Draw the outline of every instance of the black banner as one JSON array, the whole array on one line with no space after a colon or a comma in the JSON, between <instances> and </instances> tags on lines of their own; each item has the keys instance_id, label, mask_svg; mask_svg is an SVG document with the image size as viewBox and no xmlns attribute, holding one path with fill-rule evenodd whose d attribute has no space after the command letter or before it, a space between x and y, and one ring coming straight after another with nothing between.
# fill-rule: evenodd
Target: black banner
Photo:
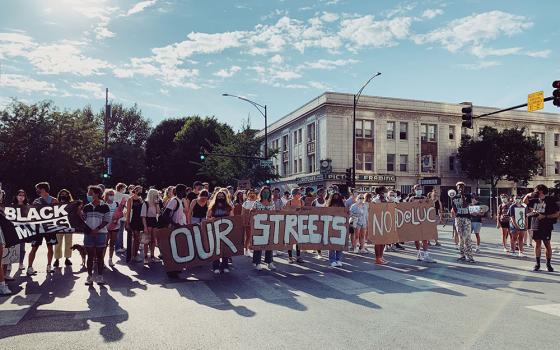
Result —
<instances>
[{"instance_id":1,"label":"black banner","mask_svg":"<svg viewBox=\"0 0 560 350\"><path fill-rule=\"evenodd\" d=\"M28 242L36 238L49 233L65 233L84 232L85 225L80 213L81 201L75 201L70 203L54 205L31 205L20 208L10 207L5 207L2 214L0 212L0 226L4 235L7 248L23 242Z\"/></svg>"}]
</instances>

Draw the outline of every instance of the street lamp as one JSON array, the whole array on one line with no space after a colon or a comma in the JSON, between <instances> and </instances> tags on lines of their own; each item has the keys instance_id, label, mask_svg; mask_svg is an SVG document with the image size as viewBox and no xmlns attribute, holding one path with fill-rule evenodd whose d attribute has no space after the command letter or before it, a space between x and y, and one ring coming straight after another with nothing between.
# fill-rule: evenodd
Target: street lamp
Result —
<instances>
[{"instance_id":1,"label":"street lamp","mask_svg":"<svg viewBox=\"0 0 560 350\"><path fill-rule=\"evenodd\" d=\"M264 106L246 98L235 95L224 93L223 92L222 96L238 98L239 99L247 102L253 105L261 114L264 118L265 122L265 130L264 141L265 145L264 152L264 156L267 160L268 158L268 144L267 123L267 107L265 104Z\"/></svg>"},{"instance_id":2,"label":"street lamp","mask_svg":"<svg viewBox=\"0 0 560 350\"><path fill-rule=\"evenodd\" d=\"M365 87L370 83L373 79L382 73L378 72L369 79L362 87L358 92L358 93L353 96L353 129L352 127L353 139L352 166L352 186L356 187L355 186L356 172L356 134L355 130L356 126L356 110L357 104Z\"/></svg>"}]
</instances>

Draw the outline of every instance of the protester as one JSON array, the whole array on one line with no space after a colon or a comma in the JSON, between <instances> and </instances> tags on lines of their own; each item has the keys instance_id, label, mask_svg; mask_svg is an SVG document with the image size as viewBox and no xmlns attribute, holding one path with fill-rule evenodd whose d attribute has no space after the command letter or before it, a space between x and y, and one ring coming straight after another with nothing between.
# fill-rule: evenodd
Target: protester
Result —
<instances>
[{"instance_id":1,"label":"protester","mask_svg":"<svg viewBox=\"0 0 560 350\"><path fill-rule=\"evenodd\" d=\"M508 214L509 208L512 204L507 196L502 194L500 197L501 203L497 210L498 215L497 216L497 228L500 228L502 235L502 239L503 249L504 253L508 253L507 243L507 239L510 233L509 230L510 222L510 218Z\"/></svg>"},{"instance_id":2,"label":"protester","mask_svg":"<svg viewBox=\"0 0 560 350\"><path fill-rule=\"evenodd\" d=\"M346 207L349 213L351 207L356 201L357 193L351 189L350 188L348 189L349 193L349 194L348 198L344 201ZM354 252L352 251L358 250L357 249L354 244L355 240L355 230L354 225L350 224L349 231L349 237L350 247L349 251ZM332 192L333 193L340 193L338 190L333 187Z\"/></svg>"},{"instance_id":3,"label":"protester","mask_svg":"<svg viewBox=\"0 0 560 350\"><path fill-rule=\"evenodd\" d=\"M242 190L238 190L234 193L232 205L233 207L233 215L238 216L238 215L242 215L243 209L243 204L245 201L245 196L243 191Z\"/></svg>"},{"instance_id":4,"label":"protester","mask_svg":"<svg viewBox=\"0 0 560 350\"><path fill-rule=\"evenodd\" d=\"M8 295L12 294L12 292L7 285L5 275L4 266L1 265L1 259L0 261L0 295ZM0 260L3 256L3 250L6 249L5 246L5 239L1 227L0 229Z\"/></svg>"},{"instance_id":5,"label":"protester","mask_svg":"<svg viewBox=\"0 0 560 350\"><path fill-rule=\"evenodd\" d=\"M465 261L469 263L475 263L472 252L472 247L471 234L472 230L471 223L471 217L469 209L472 200L470 194L466 193L465 188L465 184L461 182L456 183L457 192L457 196L454 197L452 201L452 213L455 218L455 224L460 240L460 254L459 261Z\"/></svg>"},{"instance_id":6,"label":"protester","mask_svg":"<svg viewBox=\"0 0 560 350\"><path fill-rule=\"evenodd\" d=\"M353 245L355 253L366 253L365 246L365 240L367 232L367 215L368 207L365 201L365 195L360 193L357 197L357 202L351 205L349 212L350 212L350 223L354 230Z\"/></svg>"},{"instance_id":7,"label":"protester","mask_svg":"<svg viewBox=\"0 0 560 350\"><path fill-rule=\"evenodd\" d=\"M329 250L329 262L331 267L342 267L343 265L342 261L341 261L343 253L342 250ZM340 193L335 192L330 195L328 200L327 207L337 207L344 208L345 206L344 201Z\"/></svg>"},{"instance_id":8,"label":"protester","mask_svg":"<svg viewBox=\"0 0 560 350\"><path fill-rule=\"evenodd\" d=\"M389 201L386 196L387 190L385 186L379 186L375 188L376 195L371 201L374 203L388 203ZM385 249L385 245L381 244L375 244L374 248L375 252L375 264L384 264L387 262L383 258L383 254ZM366 201L367 203L367 196Z\"/></svg>"},{"instance_id":9,"label":"protester","mask_svg":"<svg viewBox=\"0 0 560 350\"><path fill-rule=\"evenodd\" d=\"M415 241L415 245L417 252L417 261L423 261L429 263L435 263L436 261L432 259L428 251L428 241L423 239L422 243L422 247L420 245L420 241ZM413 186L413 193L407 200L407 202L426 202L428 198L424 196L421 185L417 184ZM469 233L470 235L470 230Z\"/></svg>"},{"instance_id":10,"label":"protester","mask_svg":"<svg viewBox=\"0 0 560 350\"><path fill-rule=\"evenodd\" d=\"M14 198L12 202L12 207L22 209L28 206L29 203L28 200L26 192L22 189L21 189L16 192L16 196ZM25 269L24 265L25 251L26 253L25 246L25 242L23 242L19 244L19 270L23 270Z\"/></svg>"},{"instance_id":11,"label":"protester","mask_svg":"<svg viewBox=\"0 0 560 350\"><path fill-rule=\"evenodd\" d=\"M269 186L263 186L260 191L258 196L258 200L254 204L251 211L256 210L274 210L274 204L271 200L271 191ZM262 268L261 262L262 254L262 250L254 250L253 253L253 258L252 260L254 265L257 270L261 270ZM265 250L265 257L264 261L268 266L269 270L275 270L276 267L273 261L273 255L272 250Z\"/></svg>"},{"instance_id":12,"label":"protester","mask_svg":"<svg viewBox=\"0 0 560 350\"><path fill-rule=\"evenodd\" d=\"M159 201L159 192L155 189L150 189L148 192L147 197L142 206L141 212L141 216L144 230L141 238L141 242L144 246L144 250L145 254L144 259L144 264L156 262L156 259L154 254L156 241L155 232L155 228L157 228L157 219L161 212L161 207ZM148 258L148 250L150 253L150 258Z\"/></svg>"},{"instance_id":13,"label":"protester","mask_svg":"<svg viewBox=\"0 0 560 350\"><path fill-rule=\"evenodd\" d=\"M123 237L126 224L126 202L128 201L129 195L125 193L127 189L126 184L122 183L118 183L115 189L116 189L114 201L123 207L123 215L120 219L118 223L118 228L116 240L115 245L115 250L117 253L121 253L125 252L123 241L124 242Z\"/></svg>"},{"instance_id":14,"label":"protester","mask_svg":"<svg viewBox=\"0 0 560 350\"><path fill-rule=\"evenodd\" d=\"M433 189L428 195L428 200L429 198L432 202L434 206L436 214L440 223L442 222L442 210L441 212L442 207L439 195L436 189ZM438 239L435 239L435 245L437 246L441 246L441 244Z\"/></svg>"},{"instance_id":15,"label":"protester","mask_svg":"<svg viewBox=\"0 0 560 350\"><path fill-rule=\"evenodd\" d=\"M246 200L242 206L243 210L242 213L244 217L248 219L250 211L252 210L257 199L257 193L252 189L248 191ZM250 256L250 248L251 232L249 224L249 220L246 220L244 227L245 231L244 243L245 241L244 253L246 256Z\"/></svg>"},{"instance_id":16,"label":"protester","mask_svg":"<svg viewBox=\"0 0 560 350\"><path fill-rule=\"evenodd\" d=\"M233 215L233 208L230 203L229 192L226 188L221 190L215 193L215 194L208 204L208 209L207 218L209 219L225 217ZM228 267L229 257L223 257L220 264L220 258L213 261L212 269L215 274L225 273L229 273L229 265Z\"/></svg>"},{"instance_id":17,"label":"protester","mask_svg":"<svg viewBox=\"0 0 560 350\"><path fill-rule=\"evenodd\" d=\"M325 198L325 191L323 187L319 187L316 193L316 197L310 206L320 208L327 207L328 204ZM322 254L321 250L317 250L316 253L316 257L317 259L321 259L322 257L321 253Z\"/></svg>"},{"instance_id":18,"label":"protester","mask_svg":"<svg viewBox=\"0 0 560 350\"><path fill-rule=\"evenodd\" d=\"M46 269L47 273L54 273L51 264L53 257L53 246L57 244L57 240L56 233L48 233L43 236L39 236L30 243L32 248L28 256L28 264L27 275L30 276L37 274L33 267L33 263L38 249L42 244L43 239L45 240L47 247L47 267ZM58 204L58 200L50 195L50 184L47 182L40 182L35 187L38 196L38 198L34 200L33 205L53 205Z\"/></svg>"},{"instance_id":19,"label":"protester","mask_svg":"<svg viewBox=\"0 0 560 350\"><path fill-rule=\"evenodd\" d=\"M131 246L131 258L137 262L142 262L142 256L139 255L139 250L141 235L141 231L144 229L142 221L141 214L143 203L144 201L140 195L143 189L142 186L135 186L130 197L127 202L126 207L126 229L132 233L132 242L127 242L127 246Z\"/></svg>"},{"instance_id":20,"label":"protester","mask_svg":"<svg viewBox=\"0 0 560 350\"><path fill-rule=\"evenodd\" d=\"M522 258L525 257L524 252L524 245L523 243L526 232L526 228L524 223L526 214L526 208L522 201L523 201L523 197L517 196L508 211L508 215L510 218L510 225L509 229L510 231L511 255L515 257L516 244L519 250L518 257ZM522 223L521 221L522 228L519 222L517 222L516 217L516 211L521 211Z\"/></svg>"},{"instance_id":21,"label":"protester","mask_svg":"<svg viewBox=\"0 0 560 350\"><path fill-rule=\"evenodd\" d=\"M191 202L195 200L199 197L200 192L204 189L203 186L202 182L198 181L196 181L193 183L193 187L191 191L187 192L187 198L189 202L189 207ZM206 192L209 193L209 191L210 190L206 189Z\"/></svg>"},{"instance_id":22,"label":"protester","mask_svg":"<svg viewBox=\"0 0 560 350\"><path fill-rule=\"evenodd\" d=\"M273 200L275 208L275 210L280 210L284 207L285 203L283 201L281 197L281 192L279 188L274 188L273 193Z\"/></svg>"},{"instance_id":23,"label":"protester","mask_svg":"<svg viewBox=\"0 0 560 350\"><path fill-rule=\"evenodd\" d=\"M304 203L301 197L300 189L294 188L291 192L291 199L285 204L284 208L300 208L304 206ZM297 262L300 263L304 263L304 261L301 257L301 252L298 244L296 242L296 258L293 257L293 249L289 249L288 252L289 259L289 263L293 263Z\"/></svg>"},{"instance_id":24,"label":"protester","mask_svg":"<svg viewBox=\"0 0 560 350\"><path fill-rule=\"evenodd\" d=\"M161 216L168 219L166 225L172 227L176 227L188 224L187 223L187 211L185 205L189 201L186 199L187 193L187 186L183 184L177 184L174 189L175 195L168 200L164 210Z\"/></svg>"},{"instance_id":25,"label":"protester","mask_svg":"<svg viewBox=\"0 0 560 350\"><path fill-rule=\"evenodd\" d=\"M532 195L525 198L531 220L531 228L533 232L533 239L535 242L535 255L536 263L533 270L539 272L541 264L541 248L544 243L545 249L546 264L548 272L553 272L554 270L551 264L552 252L550 241L554 223L555 223L560 215L560 209L557 204L556 199L552 196L547 196L548 192L548 188L544 185L540 184L535 187Z\"/></svg>"},{"instance_id":26,"label":"protester","mask_svg":"<svg viewBox=\"0 0 560 350\"><path fill-rule=\"evenodd\" d=\"M290 199L290 191L284 191L282 198L283 205L285 205Z\"/></svg>"},{"instance_id":27,"label":"protester","mask_svg":"<svg viewBox=\"0 0 560 350\"><path fill-rule=\"evenodd\" d=\"M188 224L199 224L205 219L207 215L209 194L207 190L201 190L198 195L198 197L190 202L190 207L188 219Z\"/></svg>"},{"instance_id":28,"label":"protester","mask_svg":"<svg viewBox=\"0 0 560 350\"><path fill-rule=\"evenodd\" d=\"M481 242L480 233L482 225L482 218L485 214L481 212L472 212L471 214L470 212L471 220L471 225L472 233L475 234L476 240L476 244L475 253L479 253L480 251L480 246ZM479 199L477 195L472 195L472 205L475 206L479 205Z\"/></svg>"},{"instance_id":29,"label":"protester","mask_svg":"<svg viewBox=\"0 0 560 350\"><path fill-rule=\"evenodd\" d=\"M313 188L309 187L308 186L305 190L305 197L303 198L304 206L308 207L312 206L312 204L315 199L315 197L313 193Z\"/></svg>"},{"instance_id":30,"label":"protester","mask_svg":"<svg viewBox=\"0 0 560 350\"><path fill-rule=\"evenodd\" d=\"M119 228L120 228L120 220L123 216L124 206L124 202L120 205L115 199L116 191L112 189L106 189L103 195L103 199L108 206L110 210L110 214L111 220L107 227L108 232L107 237L106 247L109 246L109 253L108 264L111 268L115 265L112 259L114 254ZM105 256L105 252L103 255Z\"/></svg>"},{"instance_id":31,"label":"protester","mask_svg":"<svg viewBox=\"0 0 560 350\"><path fill-rule=\"evenodd\" d=\"M72 252L71 248L73 244L73 233L60 233L56 235L57 239L57 243L55 246L55 251L54 256L55 260L53 266L55 267L59 267L59 260L62 256L62 241L64 241L64 248L65 266L72 266L71 258ZM63 204L72 202L73 198L69 190L63 189L58 192L57 199L60 204Z\"/></svg>"},{"instance_id":32,"label":"protester","mask_svg":"<svg viewBox=\"0 0 560 350\"><path fill-rule=\"evenodd\" d=\"M110 210L109 206L101 200L102 190L99 186L89 186L87 195L88 203L82 209L84 219L86 226L86 231L84 234L84 246L87 252L87 264L86 262L88 276L85 284L90 286L94 283L93 274L93 268L94 260L96 261L97 273L95 281L100 285L106 284L103 278L104 258L103 254L106 246L107 236L107 225L111 222Z\"/></svg>"}]
</instances>

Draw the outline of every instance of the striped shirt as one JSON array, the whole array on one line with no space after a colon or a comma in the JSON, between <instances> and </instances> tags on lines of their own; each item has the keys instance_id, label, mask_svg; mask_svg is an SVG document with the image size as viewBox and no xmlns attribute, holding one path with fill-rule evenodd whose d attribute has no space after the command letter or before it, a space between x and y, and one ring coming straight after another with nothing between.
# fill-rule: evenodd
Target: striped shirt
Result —
<instances>
[{"instance_id":1,"label":"striped shirt","mask_svg":"<svg viewBox=\"0 0 560 350\"><path fill-rule=\"evenodd\" d=\"M103 222L110 223L112 219L110 207L106 203L102 201L98 206L95 206L91 203L86 204L83 209L84 219L86 224L89 228L93 230L100 226ZM105 226L99 230L99 233L107 233L107 227Z\"/></svg>"}]
</instances>

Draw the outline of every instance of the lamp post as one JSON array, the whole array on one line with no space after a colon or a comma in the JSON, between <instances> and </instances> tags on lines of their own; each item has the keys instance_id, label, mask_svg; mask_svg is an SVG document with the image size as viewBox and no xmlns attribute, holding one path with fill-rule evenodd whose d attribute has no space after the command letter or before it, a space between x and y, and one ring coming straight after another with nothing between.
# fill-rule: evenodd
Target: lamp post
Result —
<instances>
[{"instance_id":1,"label":"lamp post","mask_svg":"<svg viewBox=\"0 0 560 350\"><path fill-rule=\"evenodd\" d=\"M222 96L238 98L239 99L247 102L253 105L261 114L264 118L265 124L265 128L264 143L265 141L264 156L267 160L268 158L268 143L267 122L267 107L265 104L264 106L246 98L235 95L224 93L223 92Z\"/></svg>"},{"instance_id":2,"label":"lamp post","mask_svg":"<svg viewBox=\"0 0 560 350\"><path fill-rule=\"evenodd\" d=\"M352 139L353 141L352 164L352 186L355 187L356 171L356 135L355 131L356 125L356 108L360 97L364 89L373 79L382 73L378 72L370 78L360 89L357 94L353 95L353 123L352 131L353 135Z\"/></svg>"}]
</instances>

